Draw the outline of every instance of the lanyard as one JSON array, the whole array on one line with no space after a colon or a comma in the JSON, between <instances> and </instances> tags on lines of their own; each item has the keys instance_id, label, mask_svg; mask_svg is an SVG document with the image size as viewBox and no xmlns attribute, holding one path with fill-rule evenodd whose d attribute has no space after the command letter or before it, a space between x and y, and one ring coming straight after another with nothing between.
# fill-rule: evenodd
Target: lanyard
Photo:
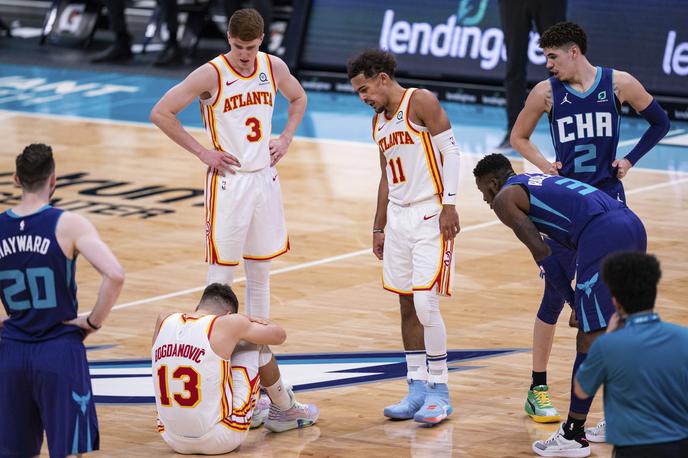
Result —
<instances>
[{"instance_id":1,"label":"lanyard","mask_svg":"<svg viewBox=\"0 0 688 458\"><path fill-rule=\"evenodd\" d=\"M633 315L626 318L625 323L626 325L630 325L647 324L656 322L660 321L660 316L656 313L643 313L641 314Z\"/></svg>"}]
</instances>

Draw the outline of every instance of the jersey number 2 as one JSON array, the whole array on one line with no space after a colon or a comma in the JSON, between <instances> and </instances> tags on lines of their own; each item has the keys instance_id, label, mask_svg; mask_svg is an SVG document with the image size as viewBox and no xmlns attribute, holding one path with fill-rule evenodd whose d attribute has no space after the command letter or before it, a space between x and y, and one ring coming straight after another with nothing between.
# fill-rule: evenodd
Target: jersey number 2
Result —
<instances>
[{"instance_id":1,"label":"jersey number 2","mask_svg":"<svg viewBox=\"0 0 688 458\"><path fill-rule=\"evenodd\" d=\"M574 173L596 173L596 165L594 164L585 165L585 161L595 160L597 156L596 145L592 144L585 144L583 145L576 145L574 149L576 153L583 151L587 152L579 156L575 157L574 162Z\"/></svg>"},{"instance_id":2,"label":"jersey number 2","mask_svg":"<svg viewBox=\"0 0 688 458\"><path fill-rule=\"evenodd\" d=\"M262 133L260 120L254 117L251 117L246 119L245 125L251 128L250 133L246 137L249 142L256 142L260 141L262 137Z\"/></svg>"},{"instance_id":3,"label":"jersey number 2","mask_svg":"<svg viewBox=\"0 0 688 458\"><path fill-rule=\"evenodd\" d=\"M168 385L168 367L162 364L158 369L157 373L160 392L160 399L161 405L168 407L172 405L172 398L179 405L183 407L193 408L201 401L200 388L200 376L196 370L189 366L180 366L176 368L172 374L172 378L180 380L184 379L184 391L188 393L185 397L182 393L174 393L171 400Z\"/></svg>"}]
</instances>

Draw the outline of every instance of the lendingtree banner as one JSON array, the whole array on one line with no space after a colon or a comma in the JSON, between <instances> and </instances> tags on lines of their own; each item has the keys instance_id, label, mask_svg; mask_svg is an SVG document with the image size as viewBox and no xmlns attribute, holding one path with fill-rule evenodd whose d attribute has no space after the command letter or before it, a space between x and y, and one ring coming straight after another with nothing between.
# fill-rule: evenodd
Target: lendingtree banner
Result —
<instances>
[{"instance_id":1,"label":"lendingtree banner","mask_svg":"<svg viewBox=\"0 0 688 458\"><path fill-rule=\"evenodd\" d=\"M450 81L479 82L498 82L504 78L506 57L503 34L500 25L497 0L434 0L422 2L414 0L312 0L309 18L299 65L308 69L343 71L349 59L362 49L379 47L392 51L397 57L400 76ZM688 2L680 0L568 0L567 19L581 25L588 35L588 58L593 64L630 72L653 93L688 96ZM532 31L530 39L528 78L532 83L546 77L545 59L537 44L540 35Z\"/></svg>"}]
</instances>

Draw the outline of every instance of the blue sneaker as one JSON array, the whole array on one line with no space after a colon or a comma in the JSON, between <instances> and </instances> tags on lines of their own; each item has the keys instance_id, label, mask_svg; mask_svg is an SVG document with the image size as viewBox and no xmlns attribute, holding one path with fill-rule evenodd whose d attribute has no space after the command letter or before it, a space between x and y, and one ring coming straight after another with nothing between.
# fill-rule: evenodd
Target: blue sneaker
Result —
<instances>
[{"instance_id":1,"label":"blue sneaker","mask_svg":"<svg viewBox=\"0 0 688 458\"><path fill-rule=\"evenodd\" d=\"M399 403L389 406L384 409L384 415L389 418L393 419L404 420L414 418L414 414L419 410L425 400L426 394L425 382L418 380L407 380L409 387L409 392Z\"/></svg>"},{"instance_id":2,"label":"blue sneaker","mask_svg":"<svg viewBox=\"0 0 688 458\"><path fill-rule=\"evenodd\" d=\"M426 387L426 394L424 403L420 409L414 414L414 421L430 425L434 425L439 423L448 417L454 411L450 404L448 388L447 384L442 384L428 383Z\"/></svg>"}]
</instances>

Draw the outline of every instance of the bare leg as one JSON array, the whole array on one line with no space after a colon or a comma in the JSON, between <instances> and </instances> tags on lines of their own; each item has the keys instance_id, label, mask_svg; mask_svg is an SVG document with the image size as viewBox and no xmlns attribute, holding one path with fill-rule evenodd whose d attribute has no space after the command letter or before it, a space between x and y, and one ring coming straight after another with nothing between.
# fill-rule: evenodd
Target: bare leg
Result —
<instances>
[{"instance_id":1,"label":"bare leg","mask_svg":"<svg viewBox=\"0 0 688 458\"><path fill-rule=\"evenodd\" d=\"M538 372L546 372L556 328L556 324L553 325L546 323L538 318L536 318L533 330L533 350L532 357L533 371Z\"/></svg>"},{"instance_id":2,"label":"bare leg","mask_svg":"<svg viewBox=\"0 0 688 458\"><path fill-rule=\"evenodd\" d=\"M425 350L424 335L424 328L418 319L413 300L413 296L407 296L399 295L401 319L401 328L403 344L406 351Z\"/></svg>"}]
</instances>

